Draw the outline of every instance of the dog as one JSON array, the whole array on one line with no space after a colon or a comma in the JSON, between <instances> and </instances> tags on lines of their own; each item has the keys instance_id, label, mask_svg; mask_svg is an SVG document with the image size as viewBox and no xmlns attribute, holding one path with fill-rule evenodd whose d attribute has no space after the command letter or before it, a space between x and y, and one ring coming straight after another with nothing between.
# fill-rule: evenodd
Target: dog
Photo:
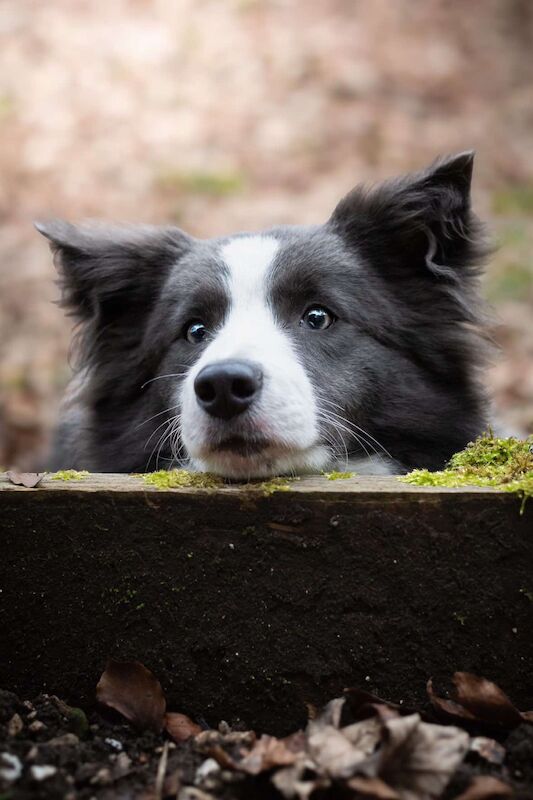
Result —
<instances>
[{"instance_id":1,"label":"dog","mask_svg":"<svg viewBox=\"0 0 533 800\"><path fill-rule=\"evenodd\" d=\"M307 226L281 226L260 232L199 241L176 227L141 226L113 227L92 223L73 225L59 220L35 224L51 245L62 288L62 304L78 323L78 368L64 401L48 467L110 472L136 472L181 466L238 480L343 468L362 474L398 474L414 468L437 469L487 427L487 403L480 376L488 355L477 281L489 250L482 225L471 210L472 151L439 159L426 169L370 188L358 186L341 200L326 223Z\"/></svg>"}]
</instances>

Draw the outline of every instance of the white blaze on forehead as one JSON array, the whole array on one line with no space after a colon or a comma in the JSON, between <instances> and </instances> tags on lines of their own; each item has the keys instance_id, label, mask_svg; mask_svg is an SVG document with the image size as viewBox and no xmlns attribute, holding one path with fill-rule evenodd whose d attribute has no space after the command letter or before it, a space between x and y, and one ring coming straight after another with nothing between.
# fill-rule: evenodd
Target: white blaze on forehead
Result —
<instances>
[{"instance_id":1,"label":"white blaze on forehead","mask_svg":"<svg viewBox=\"0 0 533 800\"><path fill-rule=\"evenodd\" d=\"M221 247L220 253L230 272L229 276L232 305L251 302L261 299L265 299L266 277L280 246L279 241L271 236L247 236L233 239Z\"/></svg>"},{"instance_id":2,"label":"white blaze on forehead","mask_svg":"<svg viewBox=\"0 0 533 800\"><path fill-rule=\"evenodd\" d=\"M227 282L229 297L229 309L222 327L214 332L203 353L190 372L183 386L182 403L182 438L192 462L197 468L233 477L262 476L282 471L323 468L327 457L326 449L317 442L318 425L314 392L291 338L276 319L268 297L268 278L281 245L277 239L268 235L251 235L233 238L220 247L219 255L227 268ZM194 391L194 378L205 366L225 359L248 360L259 366L263 375L262 390L249 412L230 421L223 421L209 417L197 402ZM252 460L217 452L211 446L220 439L222 434L260 436L271 440L272 446Z\"/></svg>"}]
</instances>

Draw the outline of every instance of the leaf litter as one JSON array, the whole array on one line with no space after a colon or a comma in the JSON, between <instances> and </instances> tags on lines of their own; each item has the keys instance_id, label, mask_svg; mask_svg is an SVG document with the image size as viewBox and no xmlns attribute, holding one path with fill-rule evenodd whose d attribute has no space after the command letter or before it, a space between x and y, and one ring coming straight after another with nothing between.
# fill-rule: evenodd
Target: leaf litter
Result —
<instances>
[{"instance_id":1,"label":"leaf litter","mask_svg":"<svg viewBox=\"0 0 533 800\"><path fill-rule=\"evenodd\" d=\"M282 738L247 730L233 730L223 722L216 731L178 711L168 710L164 692L155 675L139 662L109 661L95 689L100 712L87 720L83 712L54 697L42 695L32 703L22 703L9 692L0 693L0 796L20 800L43 786L40 797L69 796L69 800L123 797L156 800L173 797L179 800L243 800L256 797L265 800L332 800L345 797L372 800L494 800L507 797L533 798L533 720L531 713L519 711L496 684L467 672L455 673L453 698L440 695L429 682L428 693L433 711L429 714L392 703L354 687L313 714L305 729ZM448 724L438 724L436 717L445 718ZM479 733L493 730L495 738Z\"/></svg>"},{"instance_id":2,"label":"leaf litter","mask_svg":"<svg viewBox=\"0 0 533 800\"><path fill-rule=\"evenodd\" d=\"M25 473L14 470L7 471L7 477L10 482L15 485L20 485L26 488L34 488L38 486L45 474L46 473Z\"/></svg>"}]
</instances>

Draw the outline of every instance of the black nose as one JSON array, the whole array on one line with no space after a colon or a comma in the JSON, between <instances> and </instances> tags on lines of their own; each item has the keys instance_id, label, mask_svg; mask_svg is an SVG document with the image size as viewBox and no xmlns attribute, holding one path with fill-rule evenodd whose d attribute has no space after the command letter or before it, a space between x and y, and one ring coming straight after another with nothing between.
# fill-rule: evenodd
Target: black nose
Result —
<instances>
[{"instance_id":1,"label":"black nose","mask_svg":"<svg viewBox=\"0 0 533 800\"><path fill-rule=\"evenodd\" d=\"M247 361L225 360L204 367L197 376L194 382L194 387L198 402L206 412L213 416L224 419L229 419L245 411L251 404L260 391L263 377L261 370L257 365Z\"/></svg>"}]
</instances>

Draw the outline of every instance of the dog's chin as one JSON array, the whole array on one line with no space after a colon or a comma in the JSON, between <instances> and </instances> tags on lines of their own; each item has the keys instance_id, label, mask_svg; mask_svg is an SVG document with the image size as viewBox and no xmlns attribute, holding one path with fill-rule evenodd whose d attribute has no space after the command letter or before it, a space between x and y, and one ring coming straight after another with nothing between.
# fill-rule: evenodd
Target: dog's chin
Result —
<instances>
[{"instance_id":1,"label":"dog's chin","mask_svg":"<svg viewBox=\"0 0 533 800\"><path fill-rule=\"evenodd\" d=\"M198 471L207 472L235 480L246 480L271 477L277 475L315 473L324 469L331 461L331 454L324 445L317 444L307 448L289 447L285 445L277 445L264 440L247 440L234 437L203 453L197 457L191 454L191 466Z\"/></svg>"}]
</instances>

